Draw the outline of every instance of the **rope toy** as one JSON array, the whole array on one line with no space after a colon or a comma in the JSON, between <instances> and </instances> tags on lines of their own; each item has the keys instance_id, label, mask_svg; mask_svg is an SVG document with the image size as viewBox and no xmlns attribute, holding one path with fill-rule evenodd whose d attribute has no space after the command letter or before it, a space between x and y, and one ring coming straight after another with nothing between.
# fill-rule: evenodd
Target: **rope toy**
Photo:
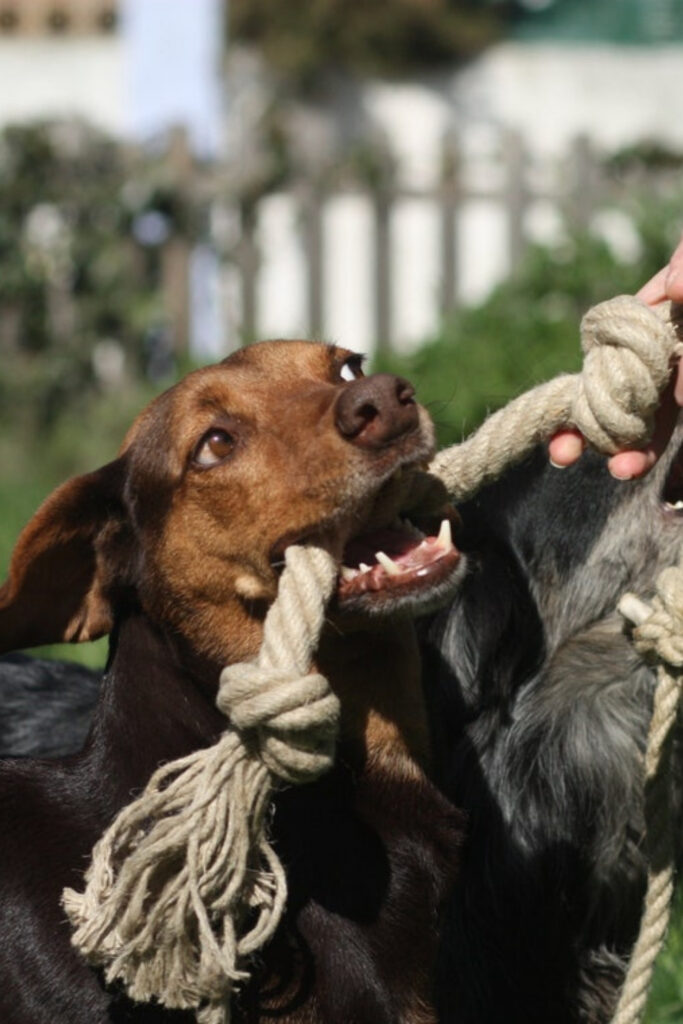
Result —
<instances>
[{"instance_id":1,"label":"rope toy","mask_svg":"<svg viewBox=\"0 0 683 1024\"><path fill-rule=\"evenodd\" d=\"M324 678L308 671L338 570L330 554L316 547L290 547L277 598L266 617L263 644L256 662L229 666L221 675L218 705L231 721L217 744L161 767L140 797L122 811L94 848L84 894L65 889L62 902L74 929L73 943L89 961L103 967L107 981L121 980L132 999L157 1000L169 1008L195 1008L199 1024L230 1024L230 994L247 976L245 959L268 941L279 923L287 894L283 869L267 838L269 799L278 779L299 783L314 779L332 765L339 707ZM564 425L575 424L595 447L607 454L648 440L660 393L670 375L671 359L683 350L668 310L658 314L633 297L621 296L592 309L581 324L585 362L583 374L565 375L533 389L490 417L470 439L438 454L431 467L457 501L467 497Z\"/></svg>"},{"instance_id":2,"label":"rope toy","mask_svg":"<svg viewBox=\"0 0 683 1024\"><path fill-rule=\"evenodd\" d=\"M332 556L318 548L289 547L277 599L265 619L263 644L256 662L233 665L222 672L217 704L233 721L216 745L165 765L154 774L142 795L120 813L94 848L84 894L65 889L62 902L74 929L73 943L91 963L104 967L107 981L121 980L131 998L141 1001L157 1000L168 1008L196 1008L199 1024L223 1024L230 1020L229 998L235 984L248 976L240 964L269 940L279 922L287 894L283 868L266 837L270 795L276 778L299 783L313 780L332 765L339 707L324 677L308 672L323 622L324 609L338 573Z\"/></svg>"}]
</instances>

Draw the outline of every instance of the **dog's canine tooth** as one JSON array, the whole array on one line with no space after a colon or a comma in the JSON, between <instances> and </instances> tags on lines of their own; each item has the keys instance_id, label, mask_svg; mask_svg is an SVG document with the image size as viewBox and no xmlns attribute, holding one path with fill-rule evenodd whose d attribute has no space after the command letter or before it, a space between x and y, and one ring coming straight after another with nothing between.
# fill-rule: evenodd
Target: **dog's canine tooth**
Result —
<instances>
[{"instance_id":1,"label":"dog's canine tooth","mask_svg":"<svg viewBox=\"0 0 683 1024\"><path fill-rule=\"evenodd\" d=\"M400 568L388 555L381 551L377 551L375 555L377 561L389 575L400 575Z\"/></svg>"},{"instance_id":2,"label":"dog's canine tooth","mask_svg":"<svg viewBox=\"0 0 683 1024\"><path fill-rule=\"evenodd\" d=\"M439 533L437 539L439 546L445 550L450 551L453 546L451 526L450 522L446 517L442 521Z\"/></svg>"}]
</instances>

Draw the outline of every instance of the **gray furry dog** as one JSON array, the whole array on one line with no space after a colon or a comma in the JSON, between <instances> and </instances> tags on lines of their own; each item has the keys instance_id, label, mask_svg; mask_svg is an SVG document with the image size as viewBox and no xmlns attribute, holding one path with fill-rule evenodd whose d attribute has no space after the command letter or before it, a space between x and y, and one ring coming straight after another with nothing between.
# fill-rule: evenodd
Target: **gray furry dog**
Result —
<instances>
[{"instance_id":1,"label":"gray furry dog","mask_svg":"<svg viewBox=\"0 0 683 1024\"><path fill-rule=\"evenodd\" d=\"M465 505L459 546L469 553L469 573L455 599L424 631L425 679L432 707L439 782L450 798L469 813L469 836L442 943L438 983L440 1016L444 1024L596 1024L610 1020L640 919L645 880L642 762L657 672L635 652L616 604L626 590L648 599L661 569L676 562L683 537L683 429L680 425L664 456L646 479L624 483L610 477L603 458L587 452L573 468L557 470L542 449ZM679 735L675 737L673 786L676 821L681 822Z\"/></svg>"}]
</instances>

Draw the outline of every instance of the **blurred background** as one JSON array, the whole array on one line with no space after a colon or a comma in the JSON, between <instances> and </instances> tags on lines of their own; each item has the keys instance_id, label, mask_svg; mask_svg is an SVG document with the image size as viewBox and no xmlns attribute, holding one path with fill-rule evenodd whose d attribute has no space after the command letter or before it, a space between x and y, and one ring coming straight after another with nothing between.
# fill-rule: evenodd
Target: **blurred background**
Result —
<instances>
[{"instance_id":1,"label":"blurred background","mask_svg":"<svg viewBox=\"0 0 683 1024\"><path fill-rule=\"evenodd\" d=\"M579 362L578 323L587 306L617 293L634 291L666 261L683 224L683 0L117 0L0 0L0 575L21 526L56 483L112 458L129 422L149 397L193 366L220 358L254 337L316 336L367 353L375 364L411 376L436 419L442 444L459 439L511 395ZM649 1022L683 1022L683 931L678 928L661 962ZM101 644L67 652L93 664L104 659Z\"/></svg>"}]
</instances>

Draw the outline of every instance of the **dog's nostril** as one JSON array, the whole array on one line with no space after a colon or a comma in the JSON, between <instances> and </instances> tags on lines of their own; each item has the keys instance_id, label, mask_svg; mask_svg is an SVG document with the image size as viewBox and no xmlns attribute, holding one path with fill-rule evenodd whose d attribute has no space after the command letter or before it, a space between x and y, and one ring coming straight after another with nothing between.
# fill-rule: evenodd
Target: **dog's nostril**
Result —
<instances>
[{"instance_id":1,"label":"dog's nostril","mask_svg":"<svg viewBox=\"0 0 683 1024\"><path fill-rule=\"evenodd\" d=\"M337 413L337 425L341 433L345 436L351 438L355 437L359 434L374 420L381 415L379 410L375 404L366 401L357 404L341 403Z\"/></svg>"},{"instance_id":2,"label":"dog's nostril","mask_svg":"<svg viewBox=\"0 0 683 1024\"><path fill-rule=\"evenodd\" d=\"M415 404L415 389L409 382L399 378L397 381L397 399L401 405Z\"/></svg>"},{"instance_id":3,"label":"dog's nostril","mask_svg":"<svg viewBox=\"0 0 683 1024\"><path fill-rule=\"evenodd\" d=\"M368 423L377 417L380 413L376 406L370 403L364 403L361 407L356 410L356 418L359 422Z\"/></svg>"}]
</instances>

